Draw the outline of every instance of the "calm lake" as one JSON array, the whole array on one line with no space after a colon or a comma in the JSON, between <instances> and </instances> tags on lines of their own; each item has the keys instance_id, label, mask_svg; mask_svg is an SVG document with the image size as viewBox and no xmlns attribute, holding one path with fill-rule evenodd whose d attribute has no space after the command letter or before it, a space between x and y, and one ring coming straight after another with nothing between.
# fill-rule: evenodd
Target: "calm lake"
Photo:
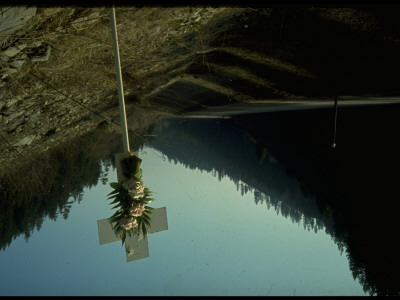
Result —
<instances>
[{"instance_id":1,"label":"calm lake","mask_svg":"<svg viewBox=\"0 0 400 300\"><path fill-rule=\"evenodd\" d=\"M398 295L400 290L397 212L395 208L398 201L398 126L399 105L344 108L338 111L336 149L331 148L333 136L333 110L323 109L243 115L224 119L161 118L149 128L131 137L131 151L137 152L142 161L143 182L153 193L155 199L151 206L155 208L166 208L167 228L147 236L149 256L128 262L121 241L100 245L97 221L110 217L115 211L106 196L112 191L109 183L118 181L114 155L122 151L122 136L114 133L99 133L87 144L75 143L73 151L61 150L56 155L57 181L45 196L30 195L31 200L16 200L19 196L2 199L0 265L0 295L53 295L57 296L82 295L149 295L184 296L216 295L323 296Z\"/></svg>"}]
</instances>

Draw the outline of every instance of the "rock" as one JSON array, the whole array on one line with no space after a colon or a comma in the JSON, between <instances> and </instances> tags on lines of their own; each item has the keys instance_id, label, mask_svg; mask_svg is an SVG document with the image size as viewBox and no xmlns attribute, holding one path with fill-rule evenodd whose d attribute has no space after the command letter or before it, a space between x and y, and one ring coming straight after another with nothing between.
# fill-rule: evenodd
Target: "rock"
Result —
<instances>
[{"instance_id":1,"label":"rock","mask_svg":"<svg viewBox=\"0 0 400 300\"><path fill-rule=\"evenodd\" d=\"M19 42L15 47L22 51L23 50L27 47L27 43L25 42Z\"/></svg>"},{"instance_id":2,"label":"rock","mask_svg":"<svg viewBox=\"0 0 400 300\"><path fill-rule=\"evenodd\" d=\"M21 50L16 47L11 47L9 48L3 52L3 54L10 58L13 57L19 53L20 53Z\"/></svg>"},{"instance_id":3,"label":"rock","mask_svg":"<svg viewBox=\"0 0 400 300\"><path fill-rule=\"evenodd\" d=\"M5 71L5 73L2 78L3 79L8 76L12 76L10 75L17 73L18 71L17 69L11 68L6 68Z\"/></svg>"},{"instance_id":4,"label":"rock","mask_svg":"<svg viewBox=\"0 0 400 300\"><path fill-rule=\"evenodd\" d=\"M25 62L25 60L16 60L11 63L11 64L14 68L19 69L20 69Z\"/></svg>"},{"instance_id":5,"label":"rock","mask_svg":"<svg viewBox=\"0 0 400 300\"><path fill-rule=\"evenodd\" d=\"M14 144L14 146L19 146L30 145L36 137L36 135L30 135L25 137L17 143Z\"/></svg>"},{"instance_id":6,"label":"rock","mask_svg":"<svg viewBox=\"0 0 400 300\"><path fill-rule=\"evenodd\" d=\"M13 7L4 7L0 8L0 33L3 35L9 35L13 34L20 29L35 15L37 10L35 6L15 6Z\"/></svg>"}]
</instances>

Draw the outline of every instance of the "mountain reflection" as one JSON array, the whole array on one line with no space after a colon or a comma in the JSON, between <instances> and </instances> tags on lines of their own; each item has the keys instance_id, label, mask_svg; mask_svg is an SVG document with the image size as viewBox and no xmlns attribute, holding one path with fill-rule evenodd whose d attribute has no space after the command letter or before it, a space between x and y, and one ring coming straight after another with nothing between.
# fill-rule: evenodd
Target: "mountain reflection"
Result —
<instances>
[{"instance_id":1,"label":"mountain reflection","mask_svg":"<svg viewBox=\"0 0 400 300\"><path fill-rule=\"evenodd\" d=\"M377 123L373 123L373 128L365 127L365 132L374 138L373 132L380 135L375 139L380 142L362 155L360 146L354 147L364 136L355 138L350 128L355 128L360 136L360 127L365 125L354 118L354 113L360 115L360 111L353 112L349 117L359 124L346 123L342 112L342 123L351 137L345 136L345 128L341 128L340 142L348 142L348 152L338 149L340 163L321 150L322 158L311 151L307 153L308 149L291 158L301 146L290 143L281 145L279 138L266 146L244 132L241 128L252 127L242 125L250 123L254 116L240 116L240 122L222 119L165 119L153 124L152 132L159 137L148 142L149 146L158 150L167 156L170 161L183 164L190 169L206 170L219 179L228 176L242 193L253 192L255 204L263 204L296 223L302 224L306 230L325 230L332 238L341 252L345 251L354 277L358 279L366 292L372 295L399 295L400 291L398 247L393 240L395 233L394 220L393 213L382 213L380 209L376 211L375 194L367 195L372 191L370 186L374 186L383 181L391 181L381 174L366 173L361 166L368 161L371 171L377 170L376 165L371 161L372 153L380 156L379 145L384 145L387 135L381 133ZM330 149L330 135L317 129L315 124L321 124L322 131L330 126L330 111L315 111L304 114L306 120L293 119L294 111L285 118L283 113L275 115L274 124L267 122L268 117L259 115L255 125L265 130L258 134L270 137L288 134L287 139L292 139L300 144L307 130L313 133L307 142L314 146L316 140L322 136L327 140L326 149ZM281 126L286 122L292 124L290 128L298 126L297 121L308 124L310 128L298 128L304 135L300 135L295 131L289 136L287 125ZM286 153L284 164L279 163L274 154ZM319 165L324 159L332 163L333 169L324 169L324 164ZM383 184L382 195L388 195L392 189ZM374 182L368 187L356 184L360 182ZM301 169L292 161L302 161ZM350 173L355 177L352 181L347 179ZM393 128L393 123L386 126L385 130ZM315 168L316 177L309 176ZM316 184L309 185L311 177ZM385 151L390 155L396 150ZM312 119L319 113L319 119ZM268 149L269 145L273 149L273 153ZM294 137L293 134L297 134L302 137ZM379 109L371 108L375 112ZM307 175L301 177L302 172ZM357 194L361 197L359 201Z\"/></svg>"},{"instance_id":2,"label":"mountain reflection","mask_svg":"<svg viewBox=\"0 0 400 300\"><path fill-rule=\"evenodd\" d=\"M268 208L273 207L277 213L289 218L294 222L301 223L309 230L319 231L326 226L332 226L328 215L322 215L312 194L305 194L300 183L294 178L288 175L285 168L265 149L259 149L255 141L250 139L232 120L216 119L203 120L199 119L164 119L154 124L153 133L163 138L154 139L148 142L148 146L153 147L167 156L169 161L181 163L190 169L204 170L211 173L220 180L227 175L233 181L242 194L250 192L254 194L254 200L256 204L265 203Z\"/></svg>"},{"instance_id":3,"label":"mountain reflection","mask_svg":"<svg viewBox=\"0 0 400 300\"><path fill-rule=\"evenodd\" d=\"M353 276L359 280L366 292L372 295L400 295L400 277L398 273L400 262L398 254L400 249L396 241L398 222L398 214L395 208L395 200L398 193L398 180L396 174L400 168L400 146L396 139L399 122L400 105L339 108L337 146L334 150L330 148L333 130L333 111L329 109L285 112L255 115L250 118L241 115L235 120L261 143L275 153L292 174L304 182L307 189L316 192L318 205L322 210L330 212L335 223L334 230L327 230L337 244L346 246L346 252Z\"/></svg>"},{"instance_id":4,"label":"mountain reflection","mask_svg":"<svg viewBox=\"0 0 400 300\"><path fill-rule=\"evenodd\" d=\"M397 161L391 160L400 149L392 144L386 145L385 140L393 137L377 125L383 123L394 128L399 109L392 109L393 115L386 118L393 123L378 122L369 115L365 115L365 120L374 120L374 127L364 127L365 123L355 124L345 123L344 113L339 112L338 142L337 153L342 154L335 160L318 147L321 157L313 158L314 152L298 154L300 141L304 136L305 132L329 127L329 114L302 112L311 126L306 128L300 126L303 120L294 118L294 113L245 116L238 117L235 121L220 119L161 119L146 131L155 137L135 141L134 151L145 144L160 151L172 162L181 163L190 169L197 169L211 173L220 180L224 177L229 177L243 194L252 192L256 205L263 205L309 230L315 231L323 230L330 235L340 250L346 254L354 277L363 285L364 290L372 295L400 295L400 285L398 247L396 241L397 214L392 206L397 178L388 178L380 165L399 167ZM0 177L0 198L7 201L0 201L0 249L5 250L17 236L24 235L27 240L34 230L39 230L45 218L55 220L60 216L67 220L71 204L81 201L83 188L107 183L107 173L111 167L115 167L114 154L122 151L121 134L101 134L95 132L67 145L61 145L32 160L28 166L23 160L10 172ZM373 140L377 143L368 143L368 151L359 147L340 153L343 144L353 144ZM291 135L283 129L286 121L298 127L297 136ZM324 160L328 161L338 168L325 170ZM318 139L314 135L306 141L315 148L313 141ZM251 129L251 124L260 129L257 136ZM285 136L292 143L284 144L282 140ZM349 128L358 130L356 135ZM313 178L311 170L316 170ZM331 146L328 138L326 145ZM350 136L345 136L346 130Z\"/></svg>"}]
</instances>

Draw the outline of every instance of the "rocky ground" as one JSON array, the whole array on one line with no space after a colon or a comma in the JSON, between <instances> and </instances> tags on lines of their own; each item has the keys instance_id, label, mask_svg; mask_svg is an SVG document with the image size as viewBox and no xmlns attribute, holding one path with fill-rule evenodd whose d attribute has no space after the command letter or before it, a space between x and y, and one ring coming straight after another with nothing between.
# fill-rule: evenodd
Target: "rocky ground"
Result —
<instances>
[{"instance_id":1,"label":"rocky ground","mask_svg":"<svg viewBox=\"0 0 400 300\"><path fill-rule=\"evenodd\" d=\"M124 90L130 131L145 127L161 114L178 114L226 103L261 101L271 99L289 100L298 99L331 99L335 95L365 96L383 95L391 96L399 94L400 88L396 75L400 66L400 34L399 7L377 6L337 8L311 7L187 7L116 7L116 15ZM109 7L24 7L0 7L0 140L0 164L3 172L17 160L45 151L57 144L87 133L98 127L111 127L119 130L120 121L114 57L111 32Z\"/></svg>"}]
</instances>

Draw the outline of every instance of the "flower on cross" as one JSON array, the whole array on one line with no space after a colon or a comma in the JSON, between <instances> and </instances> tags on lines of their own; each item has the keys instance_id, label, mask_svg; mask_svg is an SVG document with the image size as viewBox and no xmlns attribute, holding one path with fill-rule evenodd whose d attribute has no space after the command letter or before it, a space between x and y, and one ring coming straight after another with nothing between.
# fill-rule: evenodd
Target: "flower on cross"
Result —
<instances>
[{"instance_id":1,"label":"flower on cross","mask_svg":"<svg viewBox=\"0 0 400 300\"><path fill-rule=\"evenodd\" d=\"M150 226L150 215L152 212L153 208L146 205L150 203L154 200L150 197L152 193L150 189L146 188L141 179L142 174L142 170L140 167L141 160L134 156L130 156L128 162L132 162L132 164L125 162L124 167L125 165L125 176L130 173L130 177L118 183L114 182L109 185L115 190L108 194L108 199L114 199L110 204L115 204L113 208L117 208L117 210L110 218L112 222L115 222L114 229L116 234L120 236L123 244L124 244L127 234L131 235L133 234L147 236L147 226Z\"/></svg>"},{"instance_id":2,"label":"flower on cross","mask_svg":"<svg viewBox=\"0 0 400 300\"><path fill-rule=\"evenodd\" d=\"M134 178L130 178L130 179L123 183L124 188L127 190L129 195L134 199L139 199L143 197L144 197L144 191L145 187L143 183L141 181L137 180Z\"/></svg>"},{"instance_id":3,"label":"flower on cross","mask_svg":"<svg viewBox=\"0 0 400 300\"><path fill-rule=\"evenodd\" d=\"M128 230L137 227L138 225L136 218L130 217L132 218L123 218L119 219L119 225L125 228L125 230Z\"/></svg>"},{"instance_id":4,"label":"flower on cross","mask_svg":"<svg viewBox=\"0 0 400 300\"><path fill-rule=\"evenodd\" d=\"M145 204L141 203L143 204L139 204L133 205L131 209L130 210L131 215L135 217L140 216L141 216L143 212L145 209Z\"/></svg>"}]
</instances>

